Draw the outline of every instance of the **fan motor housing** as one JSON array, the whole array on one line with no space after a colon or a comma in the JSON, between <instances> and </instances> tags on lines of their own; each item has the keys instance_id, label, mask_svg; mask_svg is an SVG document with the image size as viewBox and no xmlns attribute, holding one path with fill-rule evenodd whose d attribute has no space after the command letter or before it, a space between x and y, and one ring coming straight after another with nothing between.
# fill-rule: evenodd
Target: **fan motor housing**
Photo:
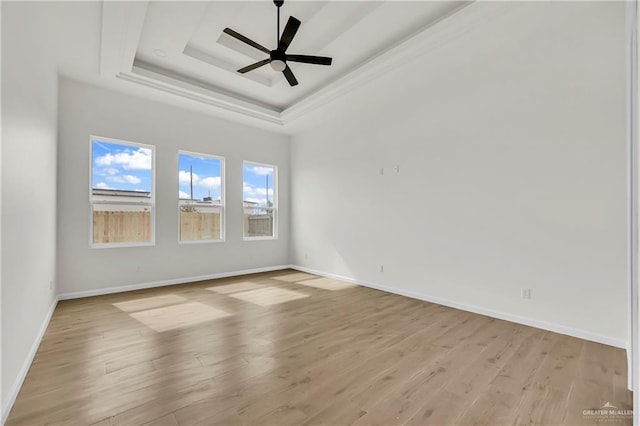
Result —
<instances>
[{"instance_id":1,"label":"fan motor housing","mask_svg":"<svg viewBox=\"0 0 640 426\"><path fill-rule=\"evenodd\" d=\"M275 49L277 50L272 50L270 53L270 57L271 61L278 60L283 61L281 62L286 62L286 57L285 52L279 49Z\"/></svg>"}]
</instances>

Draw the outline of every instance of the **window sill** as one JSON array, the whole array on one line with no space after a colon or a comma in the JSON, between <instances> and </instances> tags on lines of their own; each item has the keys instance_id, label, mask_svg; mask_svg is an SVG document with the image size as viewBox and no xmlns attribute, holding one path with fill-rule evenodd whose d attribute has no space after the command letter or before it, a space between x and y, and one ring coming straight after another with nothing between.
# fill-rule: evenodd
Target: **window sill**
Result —
<instances>
[{"instance_id":1,"label":"window sill","mask_svg":"<svg viewBox=\"0 0 640 426\"><path fill-rule=\"evenodd\" d=\"M261 241L278 240L278 239L277 235L276 237L271 236L269 237L243 237L243 241Z\"/></svg>"},{"instance_id":2,"label":"window sill","mask_svg":"<svg viewBox=\"0 0 640 426\"><path fill-rule=\"evenodd\" d=\"M95 249L118 248L122 248L145 247L150 247L155 246L155 242L149 242L147 243L91 243L89 248Z\"/></svg>"},{"instance_id":3,"label":"window sill","mask_svg":"<svg viewBox=\"0 0 640 426\"><path fill-rule=\"evenodd\" d=\"M185 241L179 240L178 243L180 245L207 244L211 244L224 243L226 239L219 239L213 240L186 240Z\"/></svg>"}]
</instances>

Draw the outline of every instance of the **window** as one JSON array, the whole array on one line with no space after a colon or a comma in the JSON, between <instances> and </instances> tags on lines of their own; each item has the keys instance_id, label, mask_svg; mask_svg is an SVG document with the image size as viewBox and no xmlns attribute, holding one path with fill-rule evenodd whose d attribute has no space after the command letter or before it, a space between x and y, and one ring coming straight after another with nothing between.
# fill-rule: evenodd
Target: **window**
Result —
<instances>
[{"instance_id":1,"label":"window","mask_svg":"<svg viewBox=\"0 0 640 426\"><path fill-rule=\"evenodd\" d=\"M248 162L245 161L243 165L243 181L244 239L262 239L277 238L277 166Z\"/></svg>"},{"instance_id":2,"label":"window","mask_svg":"<svg viewBox=\"0 0 640 426\"><path fill-rule=\"evenodd\" d=\"M209 155L180 151L178 157L179 168L178 172L179 182L179 190L178 194L180 215L179 233L180 242L196 242L219 241L224 240L223 223L224 193L223 189L224 163L224 158Z\"/></svg>"},{"instance_id":3,"label":"window","mask_svg":"<svg viewBox=\"0 0 640 426\"><path fill-rule=\"evenodd\" d=\"M154 150L154 146L93 136L91 136L91 173L90 198L92 214L91 223L91 246L96 247L154 245Z\"/></svg>"}]
</instances>

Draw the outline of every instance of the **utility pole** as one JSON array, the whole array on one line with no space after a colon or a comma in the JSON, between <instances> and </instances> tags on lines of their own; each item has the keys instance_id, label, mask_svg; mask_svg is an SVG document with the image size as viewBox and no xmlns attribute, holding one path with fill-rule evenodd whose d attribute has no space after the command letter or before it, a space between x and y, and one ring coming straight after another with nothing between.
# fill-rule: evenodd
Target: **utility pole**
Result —
<instances>
[{"instance_id":1,"label":"utility pole","mask_svg":"<svg viewBox=\"0 0 640 426\"><path fill-rule=\"evenodd\" d=\"M190 199L193 200L193 176L192 165L190 165Z\"/></svg>"}]
</instances>

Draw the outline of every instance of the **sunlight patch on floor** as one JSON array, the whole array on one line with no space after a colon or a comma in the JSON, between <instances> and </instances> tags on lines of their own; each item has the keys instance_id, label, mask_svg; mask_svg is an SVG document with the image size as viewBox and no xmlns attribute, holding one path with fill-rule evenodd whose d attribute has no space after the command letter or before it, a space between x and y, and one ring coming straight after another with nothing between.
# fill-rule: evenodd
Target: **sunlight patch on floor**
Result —
<instances>
[{"instance_id":1,"label":"sunlight patch on floor","mask_svg":"<svg viewBox=\"0 0 640 426\"><path fill-rule=\"evenodd\" d=\"M217 319L227 317L233 315L229 313L198 302L189 302L180 304L142 311L129 314L132 317L148 327L158 332L162 332L175 329L184 328Z\"/></svg>"},{"instance_id":2,"label":"sunlight patch on floor","mask_svg":"<svg viewBox=\"0 0 640 426\"><path fill-rule=\"evenodd\" d=\"M307 294L275 287L264 287L266 288L232 294L230 296L237 299L262 306L270 306L308 297Z\"/></svg>"},{"instance_id":3,"label":"sunlight patch on floor","mask_svg":"<svg viewBox=\"0 0 640 426\"><path fill-rule=\"evenodd\" d=\"M243 282L226 285L210 287L206 288L207 290L221 294L228 294L241 292L258 289L264 288L266 286L246 281L248 282Z\"/></svg>"},{"instance_id":4,"label":"sunlight patch on floor","mask_svg":"<svg viewBox=\"0 0 640 426\"><path fill-rule=\"evenodd\" d=\"M318 279L307 280L298 282L298 284L321 289L333 291L356 287L357 285L333 279L327 278L316 278Z\"/></svg>"},{"instance_id":5,"label":"sunlight patch on floor","mask_svg":"<svg viewBox=\"0 0 640 426\"><path fill-rule=\"evenodd\" d=\"M315 278L317 277L311 274L300 272L296 272L298 273L292 273L276 277L273 277L273 279L282 281L291 282L295 282Z\"/></svg>"},{"instance_id":6,"label":"sunlight patch on floor","mask_svg":"<svg viewBox=\"0 0 640 426\"><path fill-rule=\"evenodd\" d=\"M130 300L125 301L123 302L113 303L113 306L125 312L132 312L151 309L163 306L186 302L188 300L175 294L170 294L168 295L163 295L152 297Z\"/></svg>"}]
</instances>

